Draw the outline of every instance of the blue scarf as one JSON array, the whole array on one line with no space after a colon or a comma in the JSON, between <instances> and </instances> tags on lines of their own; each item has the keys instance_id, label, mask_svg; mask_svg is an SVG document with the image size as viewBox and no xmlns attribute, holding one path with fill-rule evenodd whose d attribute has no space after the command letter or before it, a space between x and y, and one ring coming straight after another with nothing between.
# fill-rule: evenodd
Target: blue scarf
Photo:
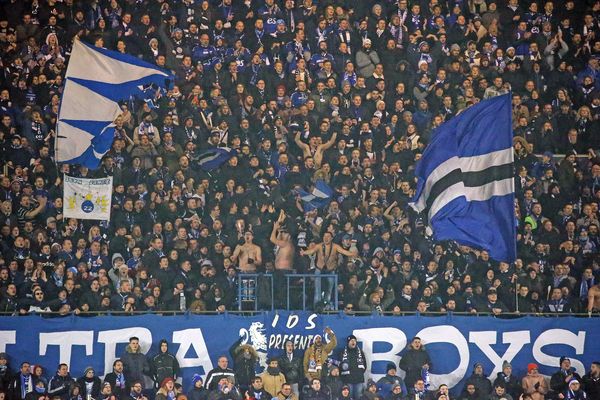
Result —
<instances>
[{"instance_id":1,"label":"blue scarf","mask_svg":"<svg viewBox=\"0 0 600 400\"><path fill-rule=\"evenodd\" d=\"M22 396L23 400L30 391L31 379L31 375L25 375L21 374L21 398Z\"/></svg>"}]
</instances>

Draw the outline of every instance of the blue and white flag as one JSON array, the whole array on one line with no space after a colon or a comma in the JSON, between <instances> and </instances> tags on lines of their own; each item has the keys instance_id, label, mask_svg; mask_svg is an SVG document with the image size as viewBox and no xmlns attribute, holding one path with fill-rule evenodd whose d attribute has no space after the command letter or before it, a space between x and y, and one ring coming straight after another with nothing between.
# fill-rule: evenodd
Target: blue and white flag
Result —
<instances>
[{"instance_id":1,"label":"blue and white flag","mask_svg":"<svg viewBox=\"0 0 600 400\"><path fill-rule=\"evenodd\" d=\"M197 160L199 167L206 171L210 171L219 167L224 163L236 155L237 155L237 150L226 147L222 147L209 150L200 154Z\"/></svg>"},{"instance_id":2,"label":"blue and white flag","mask_svg":"<svg viewBox=\"0 0 600 400\"><path fill-rule=\"evenodd\" d=\"M333 195L333 189L326 184L323 180L317 180L311 194L301 189L297 190L304 204L304 210L309 211L322 208L328 205L332 199Z\"/></svg>"},{"instance_id":3,"label":"blue and white flag","mask_svg":"<svg viewBox=\"0 0 600 400\"><path fill-rule=\"evenodd\" d=\"M436 129L433 134L433 138L416 167L417 189L412 205L417 212L426 212L436 240L454 240L462 244L489 251L491 257L497 260L511 262L516 259L516 232L514 210L514 176L511 117L511 96L507 94L483 101L469 108Z\"/></svg>"},{"instance_id":4,"label":"blue and white flag","mask_svg":"<svg viewBox=\"0 0 600 400\"><path fill-rule=\"evenodd\" d=\"M75 40L66 74L65 85L60 107L57 126L56 157L57 162L83 165L91 169L97 168L101 159L111 147L114 136L114 121L122 113L118 103L133 96L144 99L148 96L144 91L144 86L153 84L159 87L170 86L174 77L168 72L134 57L96 47L79 40Z\"/></svg>"}]
</instances>

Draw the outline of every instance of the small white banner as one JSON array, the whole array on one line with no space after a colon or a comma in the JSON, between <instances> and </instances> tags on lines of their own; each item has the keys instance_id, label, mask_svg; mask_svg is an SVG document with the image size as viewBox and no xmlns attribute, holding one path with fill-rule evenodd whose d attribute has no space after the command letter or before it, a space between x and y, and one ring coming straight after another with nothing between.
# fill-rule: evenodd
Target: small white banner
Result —
<instances>
[{"instance_id":1,"label":"small white banner","mask_svg":"<svg viewBox=\"0 0 600 400\"><path fill-rule=\"evenodd\" d=\"M110 216L112 195L112 186L113 178L111 177L96 179L88 179L71 177L64 175L64 216L67 218L90 219L95 220L110 220Z\"/></svg>"}]
</instances>

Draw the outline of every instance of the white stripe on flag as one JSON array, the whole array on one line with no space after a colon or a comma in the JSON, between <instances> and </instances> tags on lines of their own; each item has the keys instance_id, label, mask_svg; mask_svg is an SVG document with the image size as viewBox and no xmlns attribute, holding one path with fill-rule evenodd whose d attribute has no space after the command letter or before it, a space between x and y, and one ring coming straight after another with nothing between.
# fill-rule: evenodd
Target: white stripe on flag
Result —
<instances>
[{"instance_id":1,"label":"white stripe on flag","mask_svg":"<svg viewBox=\"0 0 600 400\"><path fill-rule=\"evenodd\" d=\"M429 175L422 192L417 202L412 206L416 211L420 212L424 210L431 190L433 186L436 182L455 169L459 168L464 172L475 172L484 170L490 167L501 165L513 162L514 158L513 148L509 148L481 155L469 157L452 157L437 166Z\"/></svg>"},{"instance_id":2,"label":"white stripe on flag","mask_svg":"<svg viewBox=\"0 0 600 400\"><path fill-rule=\"evenodd\" d=\"M493 181L481 186L473 187L465 187L463 182L459 182L449 187L437 196L433 202L428 214L430 221L436 213L453 200L464 195L467 201L485 201L495 196L503 196L514 192L514 178L508 178L500 181Z\"/></svg>"}]
</instances>

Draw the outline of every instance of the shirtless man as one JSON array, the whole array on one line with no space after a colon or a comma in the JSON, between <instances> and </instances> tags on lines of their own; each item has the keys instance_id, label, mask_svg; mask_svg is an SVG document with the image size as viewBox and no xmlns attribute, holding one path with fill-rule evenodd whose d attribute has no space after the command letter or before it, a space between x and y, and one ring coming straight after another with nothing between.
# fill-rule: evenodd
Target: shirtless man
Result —
<instances>
[{"instance_id":1,"label":"shirtless man","mask_svg":"<svg viewBox=\"0 0 600 400\"><path fill-rule=\"evenodd\" d=\"M599 284L592 286L588 291L588 305L587 307L588 313L591 317L592 312L596 311L596 312L600 311L600 284Z\"/></svg>"},{"instance_id":2,"label":"shirtless man","mask_svg":"<svg viewBox=\"0 0 600 400\"><path fill-rule=\"evenodd\" d=\"M309 157L309 156L313 158L316 168L320 168L323 160L323 156L324 152L335 144L337 135L337 132L334 132L331 137L330 140L325 143L319 144L319 137L314 136L310 138L308 145L302 142L300 138L300 132L298 132L295 137L295 142L302 151L303 153L303 158Z\"/></svg>"},{"instance_id":3,"label":"shirtless man","mask_svg":"<svg viewBox=\"0 0 600 400\"><path fill-rule=\"evenodd\" d=\"M285 218L285 214L283 210L281 210L278 220L274 224L272 232L269 240L277 247L275 258L275 269L278 270L290 271L293 269L294 249L292 242L290 233L280 227Z\"/></svg>"},{"instance_id":4,"label":"shirtless man","mask_svg":"<svg viewBox=\"0 0 600 400\"><path fill-rule=\"evenodd\" d=\"M310 249L300 251L300 255L310 255L316 253L316 268L315 275L324 274L333 274L337 268L338 264L338 259L340 254L350 257L355 257L359 254L356 248L352 251L348 251L341 246L333 242L333 236L331 232L325 232L323 236L323 243L313 245ZM331 278L326 278L327 288L322 293L321 288L321 283L322 279L315 279L314 302L316 304L322 300L329 304L331 300L331 295L334 288L335 281L332 276Z\"/></svg>"},{"instance_id":5,"label":"shirtless man","mask_svg":"<svg viewBox=\"0 0 600 400\"><path fill-rule=\"evenodd\" d=\"M340 254L350 257L357 257L357 251L352 252L333 242L333 237L331 232L325 232L322 243L315 245L307 250L303 250L299 253L302 255L309 255L317 253L316 267L326 273L332 273L337 269L339 253Z\"/></svg>"},{"instance_id":6,"label":"shirtless man","mask_svg":"<svg viewBox=\"0 0 600 400\"><path fill-rule=\"evenodd\" d=\"M239 268L241 273L256 273L256 268L262 264L262 255L261 248L257 245L253 243L253 234L250 230L243 234L245 243L242 245L237 245L230 259L234 262L239 261Z\"/></svg>"}]
</instances>

